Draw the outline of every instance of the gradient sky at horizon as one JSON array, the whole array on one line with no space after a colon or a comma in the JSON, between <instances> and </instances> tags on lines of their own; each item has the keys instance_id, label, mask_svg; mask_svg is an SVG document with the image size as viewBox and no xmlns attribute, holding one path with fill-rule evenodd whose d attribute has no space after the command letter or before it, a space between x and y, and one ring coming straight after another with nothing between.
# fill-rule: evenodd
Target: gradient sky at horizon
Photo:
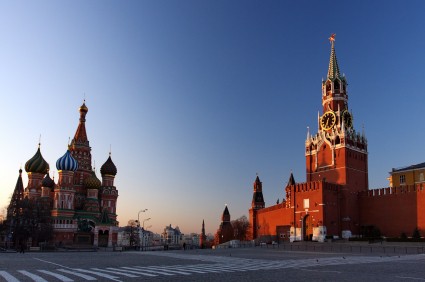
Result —
<instances>
[{"instance_id":1,"label":"gradient sky at horizon","mask_svg":"<svg viewBox=\"0 0 425 282\"><path fill-rule=\"evenodd\" d=\"M292 170L297 182L305 181L304 144L308 125L312 133L317 132L317 114L321 109L321 79L326 77L330 52L329 35L336 32L336 52L340 69L348 79L349 108L353 111L355 130L365 130L368 139L370 188L387 187L390 168L423 162L425 71L425 1L413 1L208 1L0 1L0 93L2 109L0 148L0 209L6 207L15 186L19 168L35 154L41 133L41 152L54 171L55 161L65 153L68 139L73 137L78 124L78 109L85 97L89 109L86 127L99 178L99 168L106 160L111 146L113 159L118 169L115 183L119 192L117 211L121 227L137 216L140 209L148 209L139 219L152 218L144 225L159 233L167 224L178 225L183 233L200 232L203 218L208 233L214 233L219 225L224 205L228 204L232 220L248 213L252 197L252 185L257 172L262 182L267 207L284 198L284 188Z\"/></svg>"}]
</instances>

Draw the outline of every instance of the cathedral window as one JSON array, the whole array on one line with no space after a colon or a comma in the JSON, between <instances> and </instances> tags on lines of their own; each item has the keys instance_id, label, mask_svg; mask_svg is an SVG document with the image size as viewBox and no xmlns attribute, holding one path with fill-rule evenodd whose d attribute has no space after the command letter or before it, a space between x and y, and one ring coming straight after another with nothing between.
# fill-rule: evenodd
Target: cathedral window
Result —
<instances>
[{"instance_id":1,"label":"cathedral window","mask_svg":"<svg viewBox=\"0 0 425 282\"><path fill-rule=\"evenodd\" d=\"M399 180L400 180L400 184L405 184L406 181L405 176L406 175L400 175Z\"/></svg>"}]
</instances>

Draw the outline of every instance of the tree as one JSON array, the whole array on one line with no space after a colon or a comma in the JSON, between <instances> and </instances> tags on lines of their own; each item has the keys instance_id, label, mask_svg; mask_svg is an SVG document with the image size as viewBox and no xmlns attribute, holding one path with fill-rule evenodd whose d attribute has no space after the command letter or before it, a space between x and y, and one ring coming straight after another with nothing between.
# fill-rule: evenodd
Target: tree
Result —
<instances>
[{"instance_id":1,"label":"tree","mask_svg":"<svg viewBox=\"0 0 425 282\"><path fill-rule=\"evenodd\" d=\"M140 246L139 229L139 225L137 220L130 220L129 219L128 224L125 228L125 232L129 235L130 246Z\"/></svg>"},{"instance_id":2,"label":"tree","mask_svg":"<svg viewBox=\"0 0 425 282\"><path fill-rule=\"evenodd\" d=\"M249 238L250 224L248 218L244 215L237 219L232 221L231 222L234 232L234 238L239 240L241 241L245 241Z\"/></svg>"}]
</instances>

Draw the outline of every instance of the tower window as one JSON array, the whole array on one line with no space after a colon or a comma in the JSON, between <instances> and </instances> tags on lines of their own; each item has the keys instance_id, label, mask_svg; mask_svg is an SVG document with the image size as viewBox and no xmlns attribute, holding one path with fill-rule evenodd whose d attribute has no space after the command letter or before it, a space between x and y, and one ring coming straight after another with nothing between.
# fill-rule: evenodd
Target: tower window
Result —
<instances>
[{"instance_id":1,"label":"tower window","mask_svg":"<svg viewBox=\"0 0 425 282\"><path fill-rule=\"evenodd\" d=\"M329 81L326 83L326 91L331 91L331 85Z\"/></svg>"},{"instance_id":2,"label":"tower window","mask_svg":"<svg viewBox=\"0 0 425 282\"><path fill-rule=\"evenodd\" d=\"M338 80L335 80L334 84L334 88L335 90L339 90L340 88L340 84Z\"/></svg>"},{"instance_id":3,"label":"tower window","mask_svg":"<svg viewBox=\"0 0 425 282\"><path fill-rule=\"evenodd\" d=\"M400 184L405 184L406 182L406 180L405 175L400 175L399 180L400 180Z\"/></svg>"},{"instance_id":4,"label":"tower window","mask_svg":"<svg viewBox=\"0 0 425 282\"><path fill-rule=\"evenodd\" d=\"M424 174L421 172L419 176L419 181L424 181Z\"/></svg>"}]
</instances>

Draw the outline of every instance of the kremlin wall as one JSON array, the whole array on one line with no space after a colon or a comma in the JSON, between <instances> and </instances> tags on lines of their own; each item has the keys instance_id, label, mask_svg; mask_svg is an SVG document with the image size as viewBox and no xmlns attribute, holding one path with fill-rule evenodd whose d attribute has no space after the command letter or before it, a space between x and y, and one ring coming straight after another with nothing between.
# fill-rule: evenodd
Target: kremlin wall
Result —
<instances>
[{"instance_id":1,"label":"kremlin wall","mask_svg":"<svg viewBox=\"0 0 425 282\"><path fill-rule=\"evenodd\" d=\"M335 49L335 34L329 38L331 43L331 52L326 80L322 81L321 93L322 113L318 113L317 122L318 133L312 135L308 129L305 144L306 170L306 183L297 183L292 173L284 190L285 201L265 208L262 183L257 175L253 185L253 196L249 216L252 239L300 241L309 240L323 242L327 238L346 238L366 236L367 230L378 230L383 237L399 237L403 234L411 235L416 228L425 233L425 193L422 186L424 181L423 173L420 174L421 180L408 185L404 183L398 187L368 190L368 162L367 139L364 132L355 131L353 113L348 106L348 84L345 75L341 75ZM400 182L405 179L404 174L400 176ZM397 184L398 180L391 181Z\"/></svg>"}]
</instances>

